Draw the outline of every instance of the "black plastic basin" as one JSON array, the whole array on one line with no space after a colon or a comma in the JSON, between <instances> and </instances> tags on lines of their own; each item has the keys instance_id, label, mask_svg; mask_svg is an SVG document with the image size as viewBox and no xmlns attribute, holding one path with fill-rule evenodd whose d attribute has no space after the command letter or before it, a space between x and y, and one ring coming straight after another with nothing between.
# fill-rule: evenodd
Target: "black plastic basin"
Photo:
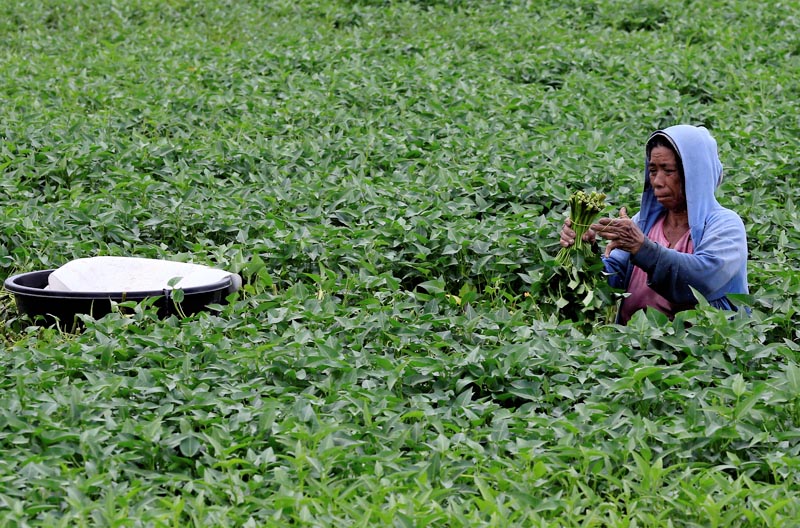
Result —
<instances>
[{"instance_id":1,"label":"black plastic basin","mask_svg":"<svg viewBox=\"0 0 800 528\"><path fill-rule=\"evenodd\" d=\"M139 302L148 298L157 298L154 302L160 316L166 317L172 314L191 315L203 310L210 304L222 304L229 293L236 290L232 276L211 284L183 289L183 300L179 304L174 302L171 290L120 292L83 292L61 291L45 289L48 284L48 278L54 269L19 274L9 277L4 284L5 288L14 294L16 305L19 311L33 318L42 317L50 324L54 324L57 320L66 325L73 325L76 314L87 314L97 319L112 311L112 302L134 301Z\"/></svg>"}]
</instances>

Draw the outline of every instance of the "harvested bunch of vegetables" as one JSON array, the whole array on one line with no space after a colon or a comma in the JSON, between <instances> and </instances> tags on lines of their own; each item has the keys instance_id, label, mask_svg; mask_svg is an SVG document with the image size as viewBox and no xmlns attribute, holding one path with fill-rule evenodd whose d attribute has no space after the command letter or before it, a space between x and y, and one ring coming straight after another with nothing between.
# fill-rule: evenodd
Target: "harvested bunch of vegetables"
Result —
<instances>
[{"instance_id":1,"label":"harvested bunch of vegetables","mask_svg":"<svg viewBox=\"0 0 800 528\"><path fill-rule=\"evenodd\" d=\"M583 191L577 191L571 195L569 200L572 228L576 234L574 245L561 249L556 257L557 263L565 267L570 267L573 263L573 257L576 253L582 257L581 261L590 259L593 250L590 244L583 241L582 237L589 227L599 216L606 207L605 199L606 195L602 193L592 192L588 194Z\"/></svg>"},{"instance_id":2,"label":"harvested bunch of vegetables","mask_svg":"<svg viewBox=\"0 0 800 528\"><path fill-rule=\"evenodd\" d=\"M553 318L557 320L570 320L578 324L588 335L597 324L613 322L615 302L619 293L609 285L603 272L604 268L600 255L591 244L583 241L581 237L606 207L605 197L603 193L578 191L571 195L569 203L572 227L576 234L575 244L559 251L555 259L543 262L538 279L531 284L530 294L535 303L540 316Z\"/></svg>"}]
</instances>

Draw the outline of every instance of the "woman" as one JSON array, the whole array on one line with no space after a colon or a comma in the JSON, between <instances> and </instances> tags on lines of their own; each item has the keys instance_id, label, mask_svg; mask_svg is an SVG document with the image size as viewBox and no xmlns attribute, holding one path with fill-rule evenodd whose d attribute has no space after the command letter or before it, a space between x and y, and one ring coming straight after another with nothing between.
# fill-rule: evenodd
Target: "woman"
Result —
<instances>
[{"instance_id":1,"label":"woman","mask_svg":"<svg viewBox=\"0 0 800 528\"><path fill-rule=\"evenodd\" d=\"M722 179L722 166L718 157L716 142L705 127L678 125L653 133L647 142L644 189L639 213L629 219L623 207L618 218L601 218L584 233L584 240L592 242L599 236L609 241L606 248L604 261L610 284L628 292L620 308L618 322L625 325L636 311L650 307L656 308L672 318L677 312L696 305L693 287L714 307L737 310L727 294L748 293L747 268L747 242L743 222L736 213L721 206L717 201L714 194ZM562 228L560 244L565 247L573 245L575 234L568 219Z\"/></svg>"}]
</instances>

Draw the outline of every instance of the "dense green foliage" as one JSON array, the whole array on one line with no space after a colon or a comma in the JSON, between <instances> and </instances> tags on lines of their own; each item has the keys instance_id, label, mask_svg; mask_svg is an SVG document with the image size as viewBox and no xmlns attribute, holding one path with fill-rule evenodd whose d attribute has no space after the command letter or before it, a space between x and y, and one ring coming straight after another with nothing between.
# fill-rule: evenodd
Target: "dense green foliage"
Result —
<instances>
[{"instance_id":1,"label":"dense green foliage","mask_svg":"<svg viewBox=\"0 0 800 528\"><path fill-rule=\"evenodd\" d=\"M73 258L102 254L188 259L242 273L246 287L227 305L195 317L158 320L146 305L127 316L112 313L75 335L33 325L18 314L7 292L0 299L0 450L0 524L7 526L783 526L800 518L800 363L796 308L800 303L800 218L793 201L800 165L800 6L795 2L720 0L701 2L403 0L71 0L6 1L0 5L0 181L0 275L55 267ZM751 258L751 318L732 318L703 304L672 322L654 313L640 313L625 328L598 322L591 333L546 312L531 291L558 252L557 233L574 189L604 191L611 206L635 212L642 183L645 138L652 130L680 122L707 125L717 139L726 173L719 201L739 212L747 225Z\"/></svg>"}]
</instances>

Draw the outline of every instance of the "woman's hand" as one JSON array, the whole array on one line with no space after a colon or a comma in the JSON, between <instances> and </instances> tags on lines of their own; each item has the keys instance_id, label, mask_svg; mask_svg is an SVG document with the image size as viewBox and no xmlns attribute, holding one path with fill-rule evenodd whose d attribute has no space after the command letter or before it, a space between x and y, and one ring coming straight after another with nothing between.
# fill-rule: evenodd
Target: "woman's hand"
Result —
<instances>
[{"instance_id":1,"label":"woman's hand","mask_svg":"<svg viewBox=\"0 0 800 528\"><path fill-rule=\"evenodd\" d=\"M625 207L621 208L619 218L601 218L596 223L592 224L591 229L595 234L609 241L605 250L605 255L608 257L613 249L621 249L628 252L633 255L637 253L645 241L645 236L639 228L628 216Z\"/></svg>"},{"instance_id":2,"label":"woman's hand","mask_svg":"<svg viewBox=\"0 0 800 528\"><path fill-rule=\"evenodd\" d=\"M560 243L562 247L568 247L574 244L576 234L572 227L572 223L569 218L565 220L560 233ZM588 228L582 237L583 241L591 244L595 242L596 239L594 231Z\"/></svg>"}]
</instances>

